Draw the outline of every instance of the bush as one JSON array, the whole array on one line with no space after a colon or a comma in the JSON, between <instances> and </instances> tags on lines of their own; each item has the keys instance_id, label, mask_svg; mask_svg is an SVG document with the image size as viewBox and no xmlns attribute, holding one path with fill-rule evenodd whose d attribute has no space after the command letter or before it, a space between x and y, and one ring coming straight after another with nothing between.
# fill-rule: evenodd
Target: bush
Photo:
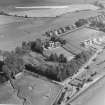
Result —
<instances>
[{"instance_id":1,"label":"bush","mask_svg":"<svg viewBox=\"0 0 105 105\"><path fill-rule=\"evenodd\" d=\"M48 58L47 56L47 61L57 62L62 63L67 63L67 58L62 54L59 55L59 56L55 53L53 54L52 52L51 54Z\"/></svg>"}]
</instances>

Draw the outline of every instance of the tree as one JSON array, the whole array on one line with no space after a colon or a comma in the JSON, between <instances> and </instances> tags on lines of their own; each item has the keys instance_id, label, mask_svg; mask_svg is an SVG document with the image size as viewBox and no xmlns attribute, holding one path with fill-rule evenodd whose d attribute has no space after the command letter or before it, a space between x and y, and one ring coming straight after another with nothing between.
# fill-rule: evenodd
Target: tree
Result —
<instances>
[{"instance_id":1,"label":"tree","mask_svg":"<svg viewBox=\"0 0 105 105\"><path fill-rule=\"evenodd\" d=\"M7 68L2 70L5 70L3 71L4 73L6 69L6 74L10 73L9 74L9 75L14 74L15 75L20 72L23 71L24 67L24 62L21 56L14 53L11 53L4 61L4 68Z\"/></svg>"},{"instance_id":2,"label":"tree","mask_svg":"<svg viewBox=\"0 0 105 105\"><path fill-rule=\"evenodd\" d=\"M63 54L60 54L59 57L59 62L64 63L68 62L67 61L66 56L65 58Z\"/></svg>"},{"instance_id":3,"label":"tree","mask_svg":"<svg viewBox=\"0 0 105 105\"><path fill-rule=\"evenodd\" d=\"M31 45L30 41L28 44L26 41L23 41L22 44L22 49L27 50L25 51L30 50L31 46Z\"/></svg>"},{"instance_id":4,"label":"tree","mask_svg":"<svg viewBox=\"0 0 105 105\"><path fill-rule=\"evenodd\" d=\"M53 35L53 37L52 35L50 40L55 42L56 41L58 37L55 35Z\"/></svg>"},{"instance_id":5,"label":"tree","mask_svg":"<svg viewBox=\"0 0 105 105\"><path fill-rule=\"evenodd\" d=\"M13 53L9 53L11 54L4 60L4 64L2 68L2 70L6 75L9 79L12 86L14 89L14 81L13 80L15 79L15 75L18 73L23 71L24 67L24 61L23 60L19 55L12 52Z\"/></svg>"},{"instance_id":6,"label":"tree","mask_svg":"<svg viewBox=\"0 0 105 105\"><path fill-rule=\"evenodd\" d=\"M47 50L49 46L49 40L45 40L44 45L44 46Z\"/></svg>"},{"instance_id":7,"label":"tree","mask_svg":"<svg viewBox=\"0 0 105 105\"><path fill-rule=\"evenodd\" d=\"M53 61L58 62L58 57L56 53L53 54L52 52L51 54L48 58L49 61Z\"/></svg>"},{"instance_id":8,"label":"tree","mask_svg":"<svg viewBox=\"0 0 105 105\"><path fill-rule=\"evenodd\" d=\"M86 19L79 19L79 20L75 22L75 25L78 27L82 27L80 26L84 25L88 23Z\"/></svg>"},{"instance_id":9,"label":"tree","mask_svg":"<svg viewBox=\"0 0 105 105\"><path fill-rule=\"evenodd\" d=\"M41 39L36 39L36 41L31 43L31 50L34 51L38 52L39 53L43 53L43 48L42 44Z\"/></svg>"},{"instance_id":10,"label":"tree","mask_svg":"<svg viewBox=\"0 0 105 105\"><path fill-rule=\"evenodd\" d=\"M2 72L2 67L4 64L4 62L2 61L0 61L0 72Z\"/></svg>"},{"instance_id":11,"label":"tree","mask_svg":"<svg viewBox=\"0 0 105 105\"><path fill-rule=\"evenodd\" d=\"M26 16L25 14L24 18L28 18L27 14Z\"/></svg>"},{"instance_id":12,"label":"tree","mask_svg":"<svg viewBox=\"0 0 105 105\"><path fill-rule=\"evenodd\" d=\"M58 38L57 41L61 43L63 45L67 44L66 43L66 40L62 39L63 38Z\"/></svg>"}]
</instances>

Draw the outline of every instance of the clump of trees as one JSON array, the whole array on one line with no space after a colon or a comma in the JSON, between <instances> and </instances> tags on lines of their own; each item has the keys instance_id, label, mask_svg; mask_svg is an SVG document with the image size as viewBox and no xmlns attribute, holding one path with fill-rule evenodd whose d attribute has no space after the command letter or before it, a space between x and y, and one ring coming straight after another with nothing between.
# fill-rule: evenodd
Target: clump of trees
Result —
<instances>
[{"instance_id":1,"label":"clump of trees","mask_svg":"<svg viewBox=\"0 0 105 105\"><path fill-rule=\"evenodd\" d=\"M4 61L4 64L2 68L2 71L6 74L8 78L15 78L15 75L18 73L23 71L24 67L24 62L21 56L13 52L11 52L6 58Z\"/></svg>"},{"instance_id":2,"label":"clump of trees","mask_svg":"<svg viewBox=\"0 0 105 105\"><path fill-rule=\"evenodd\" d=\"M42 75L46 76L51 79L58 81L61 81L67 78L68 77L72 76L77 73L82 66L87 62L94 53L94 51L92 50L87 50L89 51L84 51L79 54L69 62L65 63L59 63L55 65L43 64L39 64L41 65L36 67L36 66L29 65L31 64L25 66L27 70L37 73L41 74ZM56 56L55 54L54 56ZM56 60L55 58L54 60Z\"/></svg>"},{"instance_id":3,"label":"clump of trees","mask_svg":"<svg viewBox=\"0 0 105 105\"><path fill-rule=\"evenodd\" d=\"M98 28L99 30L105 32L105 24L102 22L100 22L92 21L90 25L92 27Z\"/></svg>"},{"instance_id":4,"label":"clump of trees","mask_svg":"<svg viewBox=\"0 0 105 105\"><path fill-rule=\"evenodd\" d=\"M88 23L89 22L85 19L79 19L79 20L75 22L75 25L78 27L80 27Z\"/></svg>"},{"instance_id":5,"label":"clump of trees","mask_svg":"<svg viewBox=\"0 0 105 105\"><path fill-rule=\"evenodd\" d=\"M62 45L66 44L66 40L65 40L61 38L56 36L56 35L52 35L54 36L51 36L50 41L56 42L60 42Z\"/></svg>"},{"instance_id":6,"label":"clump of trees","mask_svg":"<svg viewBox=\"0 0 105 105\"><path fill-rule=\"evenodd\" d=\"M8 77L3 73L2 68L4 64L4 62L2 61L0 61L0 84L6 82L8 79Z\"/></svg>"},{"instance_id":7,"label":"clump of trees","mask_svg":"<svg viewBox=\"0 0 105 105\"><path fill-rule=\"evenodd\" d=\"M15 51L9 52L5 51L7 52L3 52L4 60L5 61L0 61L0 80L1 78L0 82L4 82L8 80L12 81L11 82L11 84L13 84L12 80L15 79L15 75L18 73L23 71L25 63L24 65L24 62L22 58L22 55L19 51L17 54L17 50Z\"/></svg>"},{"instance_id":8,"label":"clump of trees","mask_svg":"<svg viewBox=\"0 0 105 105\"><path fill-rule=\"evenodd\" d=\"M0 11L0 15L11 16L9 14L3 11Z\"/></svg>"},{"instance_id":9,"label":"clump of trees","mask_svg":"<svg viewBox=\"0 0 105 105\"><path fill-rule=\"evenodd\" d=\"M41 39L35 39L37 40L33 42L29 42L31 43L31 50L35 52L42 53L43 53L43 48L42 44Z\"/></svg>"},{"instance_id":10,"label":"clump of trees","mask_svg":"<svg viewBox=\"0 0 105 105\"><path fill-rule=\"evenodd\" d=\"M90 24L91 27L93 27L97 28L101 31L105 32L105 24L102 22L92 21Z\"/></svg>"},{"instance_id":11,"label":"clump of trees","mask_svg":"<svg viewBox=\"0 0 105 105\"><path fill-rule=\"evenodd\" d=\"M105 24L102 22L96 21L92 21L90 24L90 26L100 28L104 28L105 26Z\"/></svg>"},{"instance_id":12,"label":"clump of trees","mask_svg":"<svg viewBox=\"0 0 105 105\"><path fill-rule=\"evenodd\" d=\"M26 51L30 51L37 52L42 54L43 52L43 44L41 40L42 39L37 38L39 39L37 39L34 41L25 42L25 40L22 44L22 49L24 49Z\"/></svg>"},{"instance_id":13,"label":"clump of trees","mask_svg":"<svg viewBox=\"0 0 105 105\"><path fill-rule=\"evenodd\" d=\"M51 55L47 57L47 61L50 61L62 63L66 63L67 62L67 58L62 54L59 55L59 56L55 53L53 54L52 52Z\"/></svg>"}]
</instances>

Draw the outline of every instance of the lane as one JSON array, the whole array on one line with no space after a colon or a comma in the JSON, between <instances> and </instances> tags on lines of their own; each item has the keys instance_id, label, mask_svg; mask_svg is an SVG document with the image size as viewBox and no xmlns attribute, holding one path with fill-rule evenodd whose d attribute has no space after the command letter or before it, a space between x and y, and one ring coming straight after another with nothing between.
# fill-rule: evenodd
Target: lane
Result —
<instances>
[{"instance_id":1,"label":"lane","mask_svg":"<svg viewBox=\"0 0 105 105\"><path fill-rule=\"evenodd\" d=\"M104 77L93 85L91 86L85 91L77 98L73 101L71 105L105 105L105 75Z\"/></svg>"}]
</instances>

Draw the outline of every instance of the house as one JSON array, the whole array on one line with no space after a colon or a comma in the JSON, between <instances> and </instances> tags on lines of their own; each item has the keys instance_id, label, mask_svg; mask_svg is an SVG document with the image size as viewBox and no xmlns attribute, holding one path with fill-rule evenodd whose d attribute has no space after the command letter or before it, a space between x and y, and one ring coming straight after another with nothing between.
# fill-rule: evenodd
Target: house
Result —
<instances>
[{"instance_id":1,"label":"house","mask_svg":"<svg viewBox=\"0 0 105 105\"><path fill-rule=\"evenodd\" d=\"M57 42L49 41L49 47L47 48L55 48L61 46L60 42Z\"/></svg>"}]
</instances>

